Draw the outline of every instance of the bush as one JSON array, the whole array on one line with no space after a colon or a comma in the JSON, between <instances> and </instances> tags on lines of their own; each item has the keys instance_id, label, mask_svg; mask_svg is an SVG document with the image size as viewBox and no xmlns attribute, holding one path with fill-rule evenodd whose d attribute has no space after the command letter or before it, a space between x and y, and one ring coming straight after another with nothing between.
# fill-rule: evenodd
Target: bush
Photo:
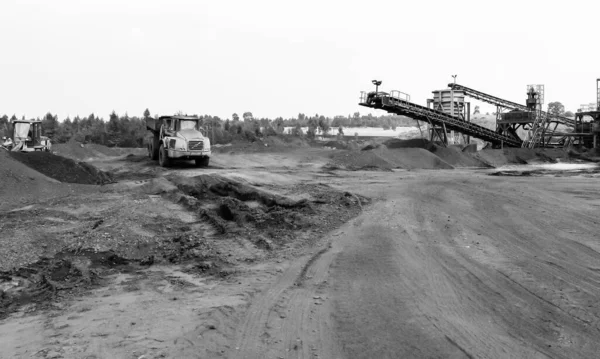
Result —
<instances>
[{"instance_id":1,"label":"bush","mask_svg":"<svg viewBox=\"0 0 600 359\"><path fill-rule=\"evenodd\" d=\"M304 134L300 125L298 125L290 131L293 136L302 137L304 136Z\"/></svg>"},{"instance_id":2,"label":"bush","mask_svg":"<svg viewBox=\"0 0 600 359\"><path fill-rule=\"evenodd\" d=\"M274 136L278 135L277 131L272 127L271 126L267 126L265 130L265 136Z\"/></svg>"},{"instance_id":3,"label":"bush","mask_svg":"<svg viewBox=\"0 0 600 359\"><path fill-rule=\"evenodd\" d=\"M226 144L231 142L233 138L232 134L229 132L219 128L215 129L213 134L214 138L212 140L212 144Z\"/></svg>"},{"instance_id":4,"label":"bush","mask_svg":"<svg viewBox=\"0 0 600 359\"><path fill-rule=\"evenodd\" d=\"M243 131L243 137L247 140L251 142L255 142L257 139L255 132L245 129Z\"/></svg>"}]
</instances>

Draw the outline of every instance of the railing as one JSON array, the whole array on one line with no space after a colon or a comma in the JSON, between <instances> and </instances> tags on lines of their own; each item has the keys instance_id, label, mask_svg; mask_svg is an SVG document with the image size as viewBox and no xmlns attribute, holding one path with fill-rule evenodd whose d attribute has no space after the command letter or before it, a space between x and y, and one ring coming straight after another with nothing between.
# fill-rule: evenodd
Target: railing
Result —
<instances>
[{"instance_id":1,"label":"railing","mask_svg":"<svg viewBox=\"0 0 600 359\"><path fill-rule=\"evenodd\" d=\"M367 103L368 92L362 91L361 90L360 97L360 102L358 103Z\"/></svg>"},{"instance_id":2,"label":"railing","mask_svg":"<svg viewBox=\"0 0 600 359\"><path fill-rule=\"evenodd\" d=\"M392 98L405 101L410 101L410 95L397 90L392 90L389 96Z\"/></svg>"},{"instance_id":3,"label":"railing","mask_svg":"<svg viewBox=\"0 0 600 359\"><path fill-rule=\"evenodd\" d=\"M371 92L361 91L360 98L360 103L367 103L369 95L369 94L374 95L378 97L388 97L392 99L408 102L410 102L411 98L409 94L396 90L392 90L389 94L385 92L380 91L375 94L375 92Z\"/></svg>"}]
</instances>

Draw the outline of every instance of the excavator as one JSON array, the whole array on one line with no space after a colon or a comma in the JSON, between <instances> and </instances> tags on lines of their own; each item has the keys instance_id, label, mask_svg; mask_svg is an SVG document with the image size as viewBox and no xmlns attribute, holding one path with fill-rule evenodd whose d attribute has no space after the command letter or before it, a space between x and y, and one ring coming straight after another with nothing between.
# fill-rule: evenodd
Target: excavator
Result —
<instances>
[{"instance_id":1,"label":"excavator","mask_svg":"<svg viewBox=\"0 0 600 359\"><path fill-rule=\"evenodd\" d=\"M42 136L42 122L38 120L14 120L12 123L12 137L3 137L0 146L6 150L13 151L27 152L42 151L50 152L52 144L49 138L45 136Z\"/></svg>"}]
</instances>

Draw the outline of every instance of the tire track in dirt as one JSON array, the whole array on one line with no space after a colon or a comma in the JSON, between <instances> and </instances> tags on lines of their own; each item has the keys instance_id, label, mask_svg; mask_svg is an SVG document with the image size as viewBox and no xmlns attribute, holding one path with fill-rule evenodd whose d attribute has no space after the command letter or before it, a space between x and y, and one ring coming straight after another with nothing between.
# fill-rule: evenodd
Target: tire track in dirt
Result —
<instances>
[{"instance_id":1,"label":"tire track in dirt","mask_svg":"<svg viewBox=\"0 0 600 359\"><path fill-rule=\"evenodd\" d=\"M336 241L330 244L326 244L314 254L305 256L293 262L276 283L260 295L253 299L252 303L246 311L247 314L236 336L235 344L228 357L233 358L341 358L342 356L333 333L332 303L328 295L329 291L328 272L332 260L342 249L342 245ZM334 236L339 236L346 232L353 222L353 220L339 229Z\"/></svg>"}]
</instances>

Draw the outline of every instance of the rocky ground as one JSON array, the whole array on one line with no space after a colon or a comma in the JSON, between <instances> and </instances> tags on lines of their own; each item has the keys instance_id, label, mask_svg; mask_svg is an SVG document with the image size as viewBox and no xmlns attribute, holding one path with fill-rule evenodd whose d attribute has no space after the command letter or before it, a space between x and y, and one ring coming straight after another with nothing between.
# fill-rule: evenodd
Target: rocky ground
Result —
<instances>
[{"instance_id":1,"label":"rocky ground","mask_svg":"<svg viewBox=\"0 0 600 359\"><path fill-rule=\"evenodd\" d=\"M57 145L57 155L31 154L14 156L1 152L0 264L0 358L269 358L398 357L484 357L550 357L585 358L599 350L592 338L598 333L594 298L600 291L597 281L597 241L593 216L583 215L598 202L591 189L598 172L596 167L559 172L547 168L496 170L495 166L583 161L563 150L486 150L477 152L461 147L445 148L422 140L310 145L304 141L273 139L216 148L210 167L201 169L185 163L165 170L146 158L143 150L130 151L75 144Z\"/></svg>"}]
</instances>

